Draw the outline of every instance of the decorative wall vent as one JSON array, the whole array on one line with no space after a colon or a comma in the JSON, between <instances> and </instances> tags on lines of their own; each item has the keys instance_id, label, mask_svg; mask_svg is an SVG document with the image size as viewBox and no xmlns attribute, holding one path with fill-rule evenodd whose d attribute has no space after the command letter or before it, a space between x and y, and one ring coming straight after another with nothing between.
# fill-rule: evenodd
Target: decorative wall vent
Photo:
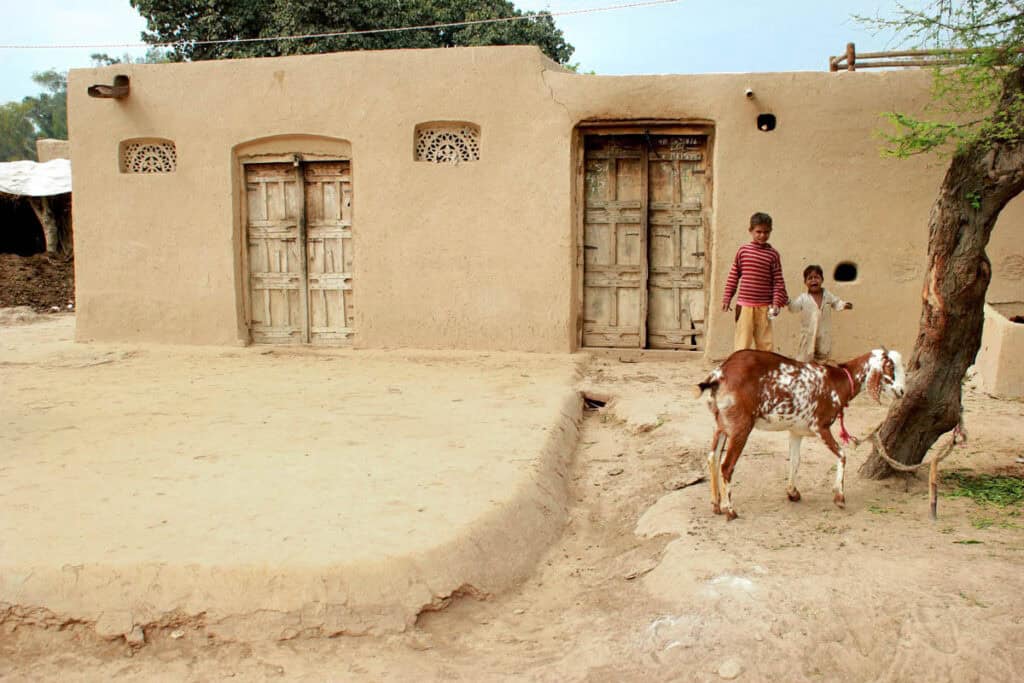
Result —
<instances>
[{"instance_id":1,"label":"decorative wall vent","mask_svg":"<svg viewBox=\"0 0 1024 683\"><path fill-rule=\"evenodd\" d=\"M121 173L171 173L176 171L177 163L176 147L174 142L166 140L133 140L121 142Z\"/></svg>"},{"instance_id":2,"label":"decorative wall vent","mask_svg":"<svg viewBox=\"0 0 1024 683\"><path fill-rule=\"evenodd\" d=\"M439 164L454 164L480 160L480 127L469 122L442 122L438 123L420 124L416 128L415 160Z\"/></svg>"}]
</instances>

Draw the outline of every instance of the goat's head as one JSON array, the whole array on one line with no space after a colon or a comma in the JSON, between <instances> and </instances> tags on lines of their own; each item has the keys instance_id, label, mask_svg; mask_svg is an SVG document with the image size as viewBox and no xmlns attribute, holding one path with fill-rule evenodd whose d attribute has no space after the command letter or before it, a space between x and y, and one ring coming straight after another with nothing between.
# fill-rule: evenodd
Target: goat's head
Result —
<instances>
[{"instance_id":1,"label":"goat's head","mask_svg":"<svg viewBox=\"0 0 1024 683\"><path fill-rule=\"evenodd\" d=\"M895 351L890 351L884 348L873 350L866 364L866 388L871 397L878 402L883 394L892 399L903 397L905 389L905 375L901 355Z\"/></svg>"}]
</instances>

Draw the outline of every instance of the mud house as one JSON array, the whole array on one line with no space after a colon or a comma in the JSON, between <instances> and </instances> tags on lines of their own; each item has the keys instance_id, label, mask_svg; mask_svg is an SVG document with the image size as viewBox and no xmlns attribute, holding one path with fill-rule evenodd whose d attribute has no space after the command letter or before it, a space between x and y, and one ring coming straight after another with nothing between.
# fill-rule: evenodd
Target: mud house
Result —
<instances>
[{"instance_id":1,"label":"mud house","mask_svg":"<svg viewBox=\"0 0 1024 683\"><path fill-rule=\"evenodd\" d=\"M909 351L915 337L927 241L927 217L946 163L941 159L891 160L879 156L880 111L923 109L929 98L928 70L636 76L575 75L560 68L531 46L352 53L180 64L126 65L72 71L68 83L75 185L78 339L210 344L286 343L561 352L587 347L676 349L721 357L730 350L733 318L719 310L722 286L736 247L747 239L747 217L756 210L772 213L791 295L802 289L801 271L809 262L824 265L827 286L858 307L835 318L836 353L842 357L881 343ZM1020 224L1022 208L1012 204L992 237L993 303L1023 301L1024 251L1003 226ZM776 333L783 351L794 345L797 320L783 315Z\"/></svg>"}]
</instances>

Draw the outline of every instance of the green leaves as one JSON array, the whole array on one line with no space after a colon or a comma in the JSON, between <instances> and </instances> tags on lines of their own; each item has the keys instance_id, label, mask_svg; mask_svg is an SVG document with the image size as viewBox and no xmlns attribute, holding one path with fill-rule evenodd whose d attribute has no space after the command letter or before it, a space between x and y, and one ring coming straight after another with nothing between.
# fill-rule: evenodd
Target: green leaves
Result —
<instances>
[{"instance_id":1,"label":"green leaves","mask_svg":"<svg viewBox=\"0 0 1024 683\"><path fill-rule=\"evenodd\" d=\"M16 102L10 102L0 106L0 161L13 161L36 158L35 141L36 137L35 130L28 116L28 105Z\"/></svg>"},{"instance_id":2,"label":"green leaves","mask_svg":"<svg viewBox=\"0 0 1024 683\"><path fill-rule=\"evenodd\" d=\"M67 139L67 74L51 69L47 71L33 74L33 81L44 88L44 92L35 97L25 97L22 102L28 106L27 115L40 138Z\"/></svg>"},{"instance_id":3,"label":"green leaves","mask_svg":"<svg viewBox=\"0 0 1024 683\"><path fill-rule=\"evenodd\" d=\"M147 52L142 57L135 57L126 53L120 57L113 57L106 53L94 53L89 56L96 66L108 66L116 64L148 64L165 63L171 61L168 56L167 51L160 48L154 47L147 50Z\"/></svg>"},{"instance_id":4,"label":"green leaves","mask_svg":"<svg viewBox=\"0 0 1024 683\"><path fill-rule=\"evenodd\" d=\"M67 139L66 74L52 69L47 71L33 74L33 80L45 90L37 96L24 98L21 102L9 102L0 106L0 161L32 160L36 158L35 142L37 138Z\"/></svg>"},{"instance_id":5,"label":"green leaves","mask_svg":"<svg viewBox=\"0 0 1024 683\"><path fill-rule=\"evenodd\" d=\"M932 50L936 57L951 61L952 65L935 67L931 103L927 119L896 111L883 114L895 127L895 131L881 133L886 145L882 155L901 158L928 152L955 154L977 145L984 147L1024 139L1024 102L1016 72L1024 67L1024 4L1002 0L931 0L920 10L911 10L899 4L895 19L859 19L863 22L895 31L904 43L914 48Z\"/></svg>"},{"instance_id":6,"label":"green leaves","mask_svg":"<svg viewBox=\"0 0 1024 683\"><path fill-rule=\"evenodd\" d=\"M549 15L542 13L523 13L507 0L325 0L316 3L305 0L130 0L132 4L147 21L149 31L142 36L150 43L180 43L171 48L168 56L175 61L306 54L352 50L442 47L480 45L536 45L556 62L567 63L574 50ZM528 20L353 35L221 44L196 44L204 41L243 38L263 38L411 27L508 17L533 16Z\"/></svg>"},{"instance_id":7,"label":"green leaves","mask_svg":"<svg viewBox=\"0 0 1024 683\"><path fill-rule=\"evenodd\" d=\"M950 142L964 140L969 130L962 125L928 121L897 112L887 112L882 115L897 127L897 132L892 134L882 132L881 136L888 146L882 150L883 156L905 158L918 154L947 147Z\"/></svg>"},{"instance_id":8,"label":"green leaves","mask_svg":"<svg viewBox=\"0 0 1024 683\"><path fill-rule=\"evenodd\" d=\"M969 498L980 504L987 504L1003 507L1011 505L1018 505L1024 502L1024 480L1017 477L985 474L977 475L959 470L942 474L943 483L956 485L955 489L947 494L950 497L964 497Z\"/></svg>"}]
</instances>

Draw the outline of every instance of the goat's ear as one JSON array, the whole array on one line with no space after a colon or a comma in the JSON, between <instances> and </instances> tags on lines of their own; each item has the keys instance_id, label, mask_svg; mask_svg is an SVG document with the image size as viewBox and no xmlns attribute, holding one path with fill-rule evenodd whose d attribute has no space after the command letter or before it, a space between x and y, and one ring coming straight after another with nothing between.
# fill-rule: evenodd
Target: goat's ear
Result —
<instances>
[{"instance_id":1,"label":"goat's ear","mask_svg":"<svg viewBox=\"0 0 1024 683\"><path fill-rule=\"evenodd\" d=\"M875 402L880 402L881 385L883 372L878 370L874 370L869 373L866 387L869 394Z\"/></svg>"}]
</instances>

